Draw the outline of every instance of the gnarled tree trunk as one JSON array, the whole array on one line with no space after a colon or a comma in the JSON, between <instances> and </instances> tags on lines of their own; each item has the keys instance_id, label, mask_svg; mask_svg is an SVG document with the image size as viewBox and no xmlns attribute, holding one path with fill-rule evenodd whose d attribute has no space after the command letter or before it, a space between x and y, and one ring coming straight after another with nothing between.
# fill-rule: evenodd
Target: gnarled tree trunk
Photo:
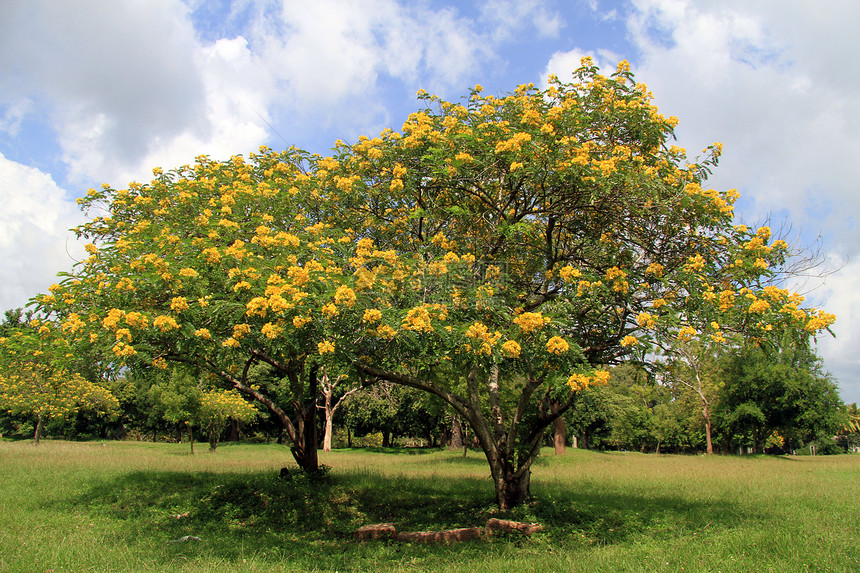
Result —
<instances>
[{"instance_id":1,"label":"gnarled tree trunk","mask_svg":"<svg viewBox=\"0 0 860 573\"><path fill-rule=\"evenodd\" d=\"M464 394L457 394L429 380L380 369L369 365L359 364L358 368L365 375L430 392L445 400L471 428L484 453L490 467L496 501L501 510L507 510L521 504L530 498L530 483L531 467L539 452L545 430L572 405L572 400L558 406L554 412L551 408L548 394L536 399L536 391L544 381L543 376L525 382L515 408L506 412L501 403L498 368L492 368L490 372L482 375L476 368L466 374L466 390Z\"/></svg>"}]
</instances>

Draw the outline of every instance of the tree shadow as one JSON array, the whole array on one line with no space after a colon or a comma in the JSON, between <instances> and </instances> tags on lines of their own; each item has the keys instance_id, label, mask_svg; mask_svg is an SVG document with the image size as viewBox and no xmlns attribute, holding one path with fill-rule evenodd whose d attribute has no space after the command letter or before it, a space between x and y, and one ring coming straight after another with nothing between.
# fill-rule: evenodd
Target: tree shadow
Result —
<instances>
[{"instance_id":1,"label":"tree shadow","mask_svg":"<svg viewBox=\"0 0 860 573\"><path fill-rule=\"evenodd\" d=\"M539 551L548 544L571 549L593 545L621 543L638 534L672 537L708 528L729 528L749 518L725 501L692 502L679 496L640 496L618 491L577 489L550 484L537 488L537 501L502 515L492 500L492 485L489 479L461 477L388 477L368 471L339 474L317 479L300 473L283 480L270 473L229 474L209 472L137 471L99 483L80 496L52 503L85 509L120 524L125 535L115 543L135 545L158 563L168 564L180 555L240 562L249 553L275 562L310 563L319 568L349 570L373 568L369 563L427 556L447 556L460 563L479 562L494 554L502 555L511 542L521 549ZM483 526L491 516L543 523L546 531L531 538L504 536L446 546L404 544L390 541L356 542L353 534L358 527L374 523L395 523L398 531L420 531ZM186 536L201 539L179 543Z\"/></svg>"}]
</instances>

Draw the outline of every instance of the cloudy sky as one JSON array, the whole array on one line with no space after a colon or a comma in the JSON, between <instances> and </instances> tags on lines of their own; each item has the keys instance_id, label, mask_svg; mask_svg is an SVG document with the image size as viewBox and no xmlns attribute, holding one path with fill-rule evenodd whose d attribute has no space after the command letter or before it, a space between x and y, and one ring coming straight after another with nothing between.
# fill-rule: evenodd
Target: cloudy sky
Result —
<instances>
[{"instance_id":1,"label":"cloudy sky","mask_svg":"<svg viewBox=\"0 0 860 573\"><path fill-rule=\"evenodd\" d=\"M261 143L277 148L293 145L324 154L338 138L349 141L400 125L417 104L415 94L420 88L454 100L478 82L490 93L501 93L527 82L542 83L550 72L567 79L586 53L609 72L621 58L629 60L638 80L649 85L663 114L679 116L678 139L693 155L716 140L726 145L721 164L711 183L716 188L738 188L743 196L738 215L749 225L767 221L822 249L827 267L838 272L803 283L809 299L838 315L834 338L822 336L818 345L827 369L838 378L844 400L860 402L860 339L852 325L860 319L860 232L854 222L860 211L856 154L860 149L860 67L851 56L860 53L860 4L853 0L764 2L683 0L488 0L481 2L433 0L78 0L4 0L0 6L0 274L0 311L24 305L33 294L46 291L58 271L69 269L82 250L67 230L83 220L73 200L104 181L120 187L133 180L148 181L153 166L177 167L204 153L219 159L255 150Z\"/></svg>"}]
</instances>

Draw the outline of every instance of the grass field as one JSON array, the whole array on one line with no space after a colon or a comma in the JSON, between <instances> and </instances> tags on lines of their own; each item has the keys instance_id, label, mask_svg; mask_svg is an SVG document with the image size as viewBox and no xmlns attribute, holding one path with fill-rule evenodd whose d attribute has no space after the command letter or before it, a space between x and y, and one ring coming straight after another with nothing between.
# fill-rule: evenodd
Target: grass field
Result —
<instances>
[{"instance_id":1,"label":"grass field","mask_svg":"<svg viewBox=\"0 0 860 573\"><path fill-rule=\"evenodd\" d=\"M425 545L389 541L355 542L351 533L362 524L395 522L399 530L416 531L483 525L488 517L496 516L487 466L481 454L432 451L337 451L320 457L333 471L328 479L313 481L301 475L285 481L275 476L291 459L286 447L273 445L222 445L215 455L204 451L191 456L186 445L120 442L80 443L46 441L37 447L28 442L0 442L0 572L107 572L456 571L714 571L731 572L860 571L860 457L683 457L571 450L558 458L548 451L538 460L531 483L535 502L506 516L544 524L547 530L528 538L513 534L449 545ZM201 538L180 543L184 535Z\"/></svg>"}]
</instances>

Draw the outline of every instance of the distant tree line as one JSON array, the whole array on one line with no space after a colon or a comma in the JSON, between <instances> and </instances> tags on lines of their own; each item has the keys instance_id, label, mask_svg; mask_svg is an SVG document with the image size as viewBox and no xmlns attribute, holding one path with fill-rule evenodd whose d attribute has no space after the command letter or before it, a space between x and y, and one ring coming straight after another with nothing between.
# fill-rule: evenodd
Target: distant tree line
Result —
<instances>
[{"instance_id":1,"label":"distant tree line","mask_svg":"<svg viewBox=\"0 0 860 573\"><path fill-rule=\"evenodd\" d=\"M845 405L839 398L836 381L825 372L813 349L803 342L787 340L779 348L750 347L720 354L700 348L649 369L632 362L613 367L609 383L579 393L574 404L545 439L545 446L555 445L558 453L571 446L590 449L693 454L707 451L707 424L715 453L837 453L860 447L860 415L855 404ZM81 407L44 421L43 435L70 440L107 439L134 439L154 441L207 441L213 451L220 441L284 442L283 427L275 417L263 413L242 396L210 391L211 382L188 369L106 372L91 368L88 374L118 398L118 410ZM365 388L352 381L337 379L324 386L317 403L319 448L323 450L327 417L331 422L328 447L470 447L474 438L453 410L436 397L414 389L381 381ZM37 421L31 413L0 411L0 434L8 438L33 438ZM277 377L271 368L256 365L249 377L273 396L290 396L289 379ZM17 308L6 312L0 327L2 337L29 326L32 316Z\"/></svg>"}]
</instances>

